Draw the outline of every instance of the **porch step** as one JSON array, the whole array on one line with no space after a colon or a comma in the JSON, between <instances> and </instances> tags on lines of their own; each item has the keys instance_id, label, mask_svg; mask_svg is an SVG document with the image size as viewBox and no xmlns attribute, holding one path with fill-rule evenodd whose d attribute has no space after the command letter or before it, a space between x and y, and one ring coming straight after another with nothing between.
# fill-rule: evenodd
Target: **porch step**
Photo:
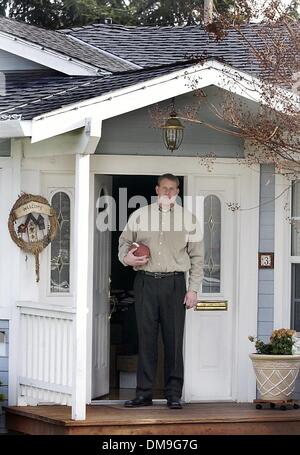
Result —
<instances>
[{"instance_id":1,"label":"porch step","mask_svg":"<svg viewBox=\"0 0 300 455\"><path fill-rule=\"evenodd\" d=\"M300 434L300 409L292 409L284 411L278 409L255 409L255 404L245 403L198 403L196 404L185 404L182 410L170 410L164 405L155 403L153 407L139 408L124 408L122 404L114 405L87 405L87 418L83 421L75 421L71 419L71 407L52 405L46 406L10 407L6 408L6 420L8 430L27 434L42 435L146 435L249 435Z\"/></svg>"}]
</instances>

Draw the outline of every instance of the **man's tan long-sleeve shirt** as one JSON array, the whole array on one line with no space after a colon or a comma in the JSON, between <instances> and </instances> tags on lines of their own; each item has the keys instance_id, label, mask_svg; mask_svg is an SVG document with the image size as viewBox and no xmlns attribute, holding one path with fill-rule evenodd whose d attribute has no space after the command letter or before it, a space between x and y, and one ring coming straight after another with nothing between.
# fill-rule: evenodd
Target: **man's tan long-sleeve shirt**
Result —
<instances>
[{"instance_id":1,"label":"man's tan long-sleeve shirt","mask_svg":"<svg viewBox=\"0 0 300 455\"><path fill-rule=\"evenodd\" d=\"M166 272L181 271L185 272L189 271L189 283L188 290L198 292L203 278L204 255L203 248L203 234L201 228L194 215L177 203L171 210L165 212L160 209L158 203L155 203L141 208L135 211L131 216L124 230L119 239L119 260L126 266L124 259L128 252L130 247L133 242L144 243L149 247L151 256L147 264L133 268L136 270L143 270L151 272Z\"/></svg>"}]
</instances>

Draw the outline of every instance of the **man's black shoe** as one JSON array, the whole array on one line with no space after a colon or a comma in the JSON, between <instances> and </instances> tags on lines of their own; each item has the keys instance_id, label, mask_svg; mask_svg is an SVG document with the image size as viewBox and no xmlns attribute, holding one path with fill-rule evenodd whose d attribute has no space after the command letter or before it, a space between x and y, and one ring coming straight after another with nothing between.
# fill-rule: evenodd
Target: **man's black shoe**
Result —
<instances>
[{"instance_id":1,"label":"man's black shoe","mask_svg":"<svg viewBox=\"0 0 300 455\"><path fill-rule=\"evenodd\" d=\"M137 407L148 406L152 406L153 404L152 399L150 398L146 398L142 396L138 396L132 400L125 401L124 406L127 407Z\"/></svg>"},{"instance_id":2,"label":"man's black shoe","mask_svg":"<svg viewBox=\"0 0 300 455\"><path fill-rule=\"evenodd\" d=\"M182 409L182 406L179 398L172 397L167 399L167 406L171 409Z\"/></svg>"}]
</instances>

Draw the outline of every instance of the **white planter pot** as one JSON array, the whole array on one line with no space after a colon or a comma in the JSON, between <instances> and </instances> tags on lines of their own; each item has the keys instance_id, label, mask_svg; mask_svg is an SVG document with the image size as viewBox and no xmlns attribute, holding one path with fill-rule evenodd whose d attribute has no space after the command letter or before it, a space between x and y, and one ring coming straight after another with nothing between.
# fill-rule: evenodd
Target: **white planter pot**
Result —
<instances>
[{"instance_id":1,"label":"white planter pot","mask_svg":"<svg viewBox=\"0 0 300 455\"><path fill-rule=\"evenodd\" d=\"M264 400L285 400L290 399L295 387L295 383L300 367L300 355L274 355L250 354L249 356L252 361L253 366L256 376L258 390L260 394L260 398Z\"/></svg>"}]
</instances>

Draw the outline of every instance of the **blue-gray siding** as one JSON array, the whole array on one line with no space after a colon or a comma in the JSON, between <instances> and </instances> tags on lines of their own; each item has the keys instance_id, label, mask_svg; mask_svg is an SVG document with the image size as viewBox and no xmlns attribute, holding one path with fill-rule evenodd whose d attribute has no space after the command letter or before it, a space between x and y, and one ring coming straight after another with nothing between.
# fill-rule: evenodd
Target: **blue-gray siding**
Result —
<instances>
[{"instance_id":1,"label":"blue-gray siding","mask_svg":"<svg viewBox=\"0 0 300 455\"><path fill-rule=\"evenodd\" d=\"M259 229L259 252L274 252L274 233L275 211L275 182L274 167L271 165L261 165L260 182L260 207L259 214L260 218ZM268 341L273 329L274 317L274 269L259 269L258 298L258 337L265 342Z\"/></svg>"},{"instance_id":2,"label":"blue-gray siding","mask_svg":"<svg viewBox=\"0 0 300 455\"><path fill-rule=\"evenodd\" d=\"M274 252L274 236L275 214L275 182L274 167L271 165L261 165L260 196L260 217L259 252ZM260 269L259 272L258 310L258 338L262 339L264 342L268 342L273 329L274 319L274 270ZM298 376L294 396L300 400L300 379Z\"/></svg>"},{"instance_id":3,"label":"blue-gray siding","mask_svg":"<svg viewBox=\"0 0 300 455\"><path fill-rule=\"evenodd\" d=\"M5 355L0 357L0 380L2 384L0 387L0 393L5 394L6 400L0 403L2 405L7 405L8 403L7 399L8 395L8 342L9 320L0 320L0 331L6 333L5 340L6 338L6 344ZM0 433L6 433L5 422L5 414L0 415Z\"/></svg>"},{"instance_id":4,"label":"blue-gray siding","mask_svg":"<svg viewBox=\"0 0 300 455\"><path fill-rule=\"evenodd\" d=\"M275 211L275 183L274 166L270 165L261 165L260 170L260 198L259 221L259 252L274 252L274 233ZM274 269L259 269L258 276L258 321L257 334L258 338L265 342L268 342L273 329L274 319Z\"/></svg>"},{"instance_id":5,"label":"blue-gray siding","mask_svg":"<svg viewBox=\"0 0 300 455\"><path fill-rule=\"evenodd\" d=\"M202 124L190 122L184 122L184 139L178 151L171 152L164 146L161 128L154 128L150 113L154 106L136 110L104 121L102 136L96 151L97 154L112 154L166 156L205 156L235 158L244 156L244 142L242 138L221 132ZM176 106L179 115L183 116L183 112L190 106L194 104L198 105L197 119L222 128L228 128L225 123L219 120L212 114L203 101L200 102L191 93L176 97ZM224 91L216 87L211 86L204 89L211 103L217 106L222 104ZM164 123L170 107L170 99L159 104L163 116L160 120Z\"/></svg>"}]
</instances>

